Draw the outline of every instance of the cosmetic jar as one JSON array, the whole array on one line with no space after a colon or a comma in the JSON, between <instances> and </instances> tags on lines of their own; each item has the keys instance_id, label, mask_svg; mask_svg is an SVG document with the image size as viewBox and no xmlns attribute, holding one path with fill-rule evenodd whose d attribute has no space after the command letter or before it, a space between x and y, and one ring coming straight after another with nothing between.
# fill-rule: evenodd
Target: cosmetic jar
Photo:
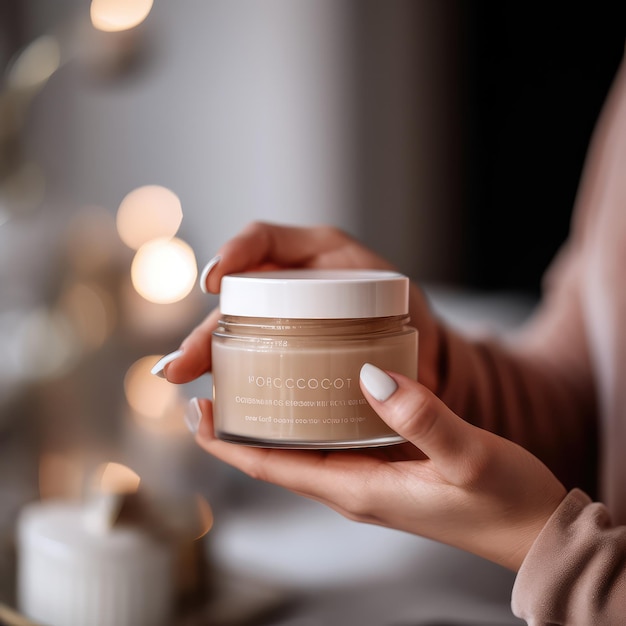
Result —
<instances>
[{"instance_id":1,"label":"cosmetic jar","mask_svg":"<svg viewBox=\"0 0 626 626\"><path fill-rule=\"evenodd\" d=\"M290 448L345 448L379 446L402 442L402 438L385 424L364 398L359 385L360 369L365 362L417 379L418 331L408 324L408 278L396 272L368 270L308 270L302 269L225 275L221 283L220 306L221 318L212 338L213 405L215 435L222 440L256 446Z\"/></svg>"}]
</instances>

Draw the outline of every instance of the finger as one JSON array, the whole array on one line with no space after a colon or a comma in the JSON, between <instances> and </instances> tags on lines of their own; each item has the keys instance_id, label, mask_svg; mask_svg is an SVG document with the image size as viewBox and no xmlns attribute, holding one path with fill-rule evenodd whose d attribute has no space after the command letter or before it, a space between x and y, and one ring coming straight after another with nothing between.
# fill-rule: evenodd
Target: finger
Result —
<instances>
[{"instance_id":1,"label":"finger","mask_svg":"<svg viewBox=\"0 0 626 626\"><path fill-rule=\"evenodd\" d=\"M240 233L221 247L218 252L219 261L205 278L207 291L218 292L221 278L226 274L257 269L272 263L277 267L305 266L309 260L326 247L332 245L330 229L322 227L314 228L294 227L261 222L256 222L251 224Z\"/></svg>"},{"instance_id":2,"label":"finger","mask_svg":"<svg viewBox=\"0 0 626 626\"><path fill-rule=\"evenodd\" d=\"M212 333L217 326L220 315L220 309L216 308L182 341L179 351L175 351L176 358L170 362L164 367L163 374L169 382L179 384L189 382L198 378L211 370L211 345Z\"/></svg>"},{"instance_id":3,"label":"finger","mask_svg":"<svg viewBox=\"0 0 626 626\"><path fill-rule=\"evenodd\" d=\"M417 447L428 456L443 476L455 484L460 484L466 480L468 469L481 453L482 441L479 430L460 418L422 384L396 373L392 375L370 364L365 364L361 370L360 382L365 397L380 417L394 430Z\"/></svg>"},{"instance_id":4,"label":"finger","mask_svg":"<svg viewBox=\"0 0 626 626\"><path fill-rule=\"evenodd\" d=\"M223 245L214 258L209 262L210 268L202 272L201 286L210 292L218 293L221 277L227 274L258 269L276 269L282 267L330 267L335 264L329 254L341 248L350 247L360 250L358 265L362 266L366 257L372 265L387 264L373 254L367 251L345 233L336 228L327 226L307 227L288 226L262 222L255 222L246 227L241 233ZM344 255L342 262L344 267L350 263L350 255Z\"/></svg>"},{"instance_id":5,"label":"finger","mask_svg":"<svg viewBox=\"0 0 626 626\"><path fill-rule=\"evenodd\" d=\"M212 455L240 470L253 478L275 483L287 488L307 491L308 478L303 481L299 476L306 476L319 462L322 455L312 452L299 450L275 449L230 443L219 439L215 436L213 419L212 404L209 400L203 399L198 402L202 414L196 436L196 440L199 445Z\"/></svg>"},{"instance_id":6,"label":"finger","mask_svg":"<svg viewBox=\"0 0 626 626\"><path fill-rule=\"evenodd\" d=\"M339 503L346 500L346 491L349 485L356 486L355 491L359 492L358 485L362 482L359 477L367 476L368 481L372 476L374 467L379 467L384 463L380 458L347 451L332 452L312 450L280 449L263 448L230 443L216 438L214 430L212 406L209 400L202 400L198 403L203 413L196 436L196 442L210 454L236 468L253 478L272 483L304 496L320 501L338 510Z\"/></svg>"}]
</instances>

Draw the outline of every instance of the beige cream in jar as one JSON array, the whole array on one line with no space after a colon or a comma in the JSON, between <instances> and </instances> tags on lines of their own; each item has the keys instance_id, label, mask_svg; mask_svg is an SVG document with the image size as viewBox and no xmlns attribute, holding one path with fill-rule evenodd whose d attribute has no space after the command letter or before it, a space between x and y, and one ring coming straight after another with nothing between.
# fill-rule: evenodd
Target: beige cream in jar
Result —
<instances>
[{"instance_id":1,"label":"beige cream in jar","mask_svg":"<svg viewBox=\"0 0 626 626\"><path fill-rule=\"evenodd\" d=\"M408 278L396 272L368 270L286 270L228 275L222 278L220 301L221 318L212 340L214 419L216 436L227 441L267 447L300 448L343 448L387 445L404 440L382 421L366 401L359 387L359 371L365 362L412 377L417 378L418 332L408 324Z\"/></svg>"}]
</instances>

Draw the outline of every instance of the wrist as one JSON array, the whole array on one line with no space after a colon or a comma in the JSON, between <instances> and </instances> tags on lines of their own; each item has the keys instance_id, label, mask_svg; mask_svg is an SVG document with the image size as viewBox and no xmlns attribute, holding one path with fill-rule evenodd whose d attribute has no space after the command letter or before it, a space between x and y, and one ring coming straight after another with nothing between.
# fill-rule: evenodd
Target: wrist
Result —
<instances>
[{"instance_id":1,"label":"wrist","mask_svg":"<svg viewBox=\"0 0 626 626\"><path fill-rule=\"evenodd\" d=\"M545 508L532 519L523 524L521 523L512 530L510 536L513 540L508 543L508 548L503 552L504 558L502 565L515 572L519 570L523 562L526 558L531 548L565 498L567 493L564 487L561 484L558 493L546 503Z\"/></svg>"}]
</instances>

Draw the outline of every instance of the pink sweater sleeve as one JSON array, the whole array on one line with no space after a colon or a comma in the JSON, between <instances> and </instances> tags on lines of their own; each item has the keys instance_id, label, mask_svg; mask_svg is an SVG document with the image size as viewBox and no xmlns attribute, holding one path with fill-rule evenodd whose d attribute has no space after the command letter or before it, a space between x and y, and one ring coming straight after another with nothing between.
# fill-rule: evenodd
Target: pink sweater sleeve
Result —
<instances>
[{"instance_id":1,"label":"pink sweater sleeve","mask_svg":"<svg viewBox=\"0 0 626 626\"><path fill-rule=\"evenodd\" d=\"M626 623L626 526L614 526L605 505L592 502L582 491L575 489L569 493L536 540L519 570L513 590L512 607L514 614L523 619L531 626L565 625L569 626L622 625Z\"/></svg>"},{"instance_id":2,"label":"pink sweater sleeve","mask_svg":"<svg viewBox=\"0 0 626 626\"><path fill-rule=\"evenodd\" d=\"M596 476L596 415L594 390L584 343L576 333L576 311L567 312L558 308L546 312L545 319L533 324L535 329L528 339L519 339L516 347L502 340L490 338L468 340L451 329L446 330L447 363L439 395L450 408L463 418L483 428L514 441L529 450L544 462L569 489L577 487L593 492Z\"/></svg>"}]
</instances>

